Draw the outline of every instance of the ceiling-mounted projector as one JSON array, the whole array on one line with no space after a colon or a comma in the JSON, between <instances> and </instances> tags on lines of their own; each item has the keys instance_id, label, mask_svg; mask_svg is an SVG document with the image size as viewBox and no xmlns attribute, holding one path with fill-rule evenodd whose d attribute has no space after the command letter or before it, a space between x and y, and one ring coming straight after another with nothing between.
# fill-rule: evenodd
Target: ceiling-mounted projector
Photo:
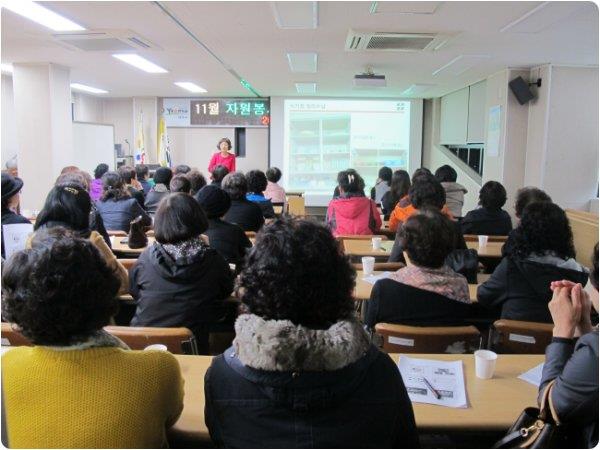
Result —
<instances>
[{"instance_id":1,"label":"ceiling-mounted projector","mask_svg":"<svg viewBox=\"0 0 600 450\"><path fill-rule=\"evenodd\" d=\"M362 74L358 74L354 76L353 83L355 87L386 87L386 82L385 75L378 75L373 73L372 69L368 68L366 72Z\"/></svg>"}]
</instances>

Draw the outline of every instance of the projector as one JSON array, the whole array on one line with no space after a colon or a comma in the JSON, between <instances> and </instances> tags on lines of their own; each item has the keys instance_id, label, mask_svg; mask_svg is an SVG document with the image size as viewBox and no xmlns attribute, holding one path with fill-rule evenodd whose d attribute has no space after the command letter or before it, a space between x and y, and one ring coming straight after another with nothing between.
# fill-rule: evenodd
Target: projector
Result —
<instances>
[{"instance_id":1,"label":"projector","mask_svg":"<svg viewBox=\"0 0 600 450\"><path fill-rule=\"evenodd\" d=\"M386 87L386 82L385 75L378 75L371 73L367 73L363 74L358 74L354 76L353 83L355 87Z\"/></svg>"}]
</instances>

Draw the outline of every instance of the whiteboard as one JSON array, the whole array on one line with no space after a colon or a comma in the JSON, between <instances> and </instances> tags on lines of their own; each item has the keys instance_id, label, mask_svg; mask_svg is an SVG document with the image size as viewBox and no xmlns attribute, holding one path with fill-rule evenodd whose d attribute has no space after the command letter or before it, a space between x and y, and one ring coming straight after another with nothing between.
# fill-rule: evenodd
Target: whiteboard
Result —
<instances>
[{"instance_id":1,"label":"whiteboard","mask_svg":"<svg viewBox=\"0 0 600 450\"><path fill-rule=\"evenodd\" d=\"M97 165L101 163L105 163L109 166L109 170L115 170L114 129L113 125L91 123L85 122L73 122L73 162L72 164L89 173L93 176L93 172Z\"/></svg>"}]
</instances>

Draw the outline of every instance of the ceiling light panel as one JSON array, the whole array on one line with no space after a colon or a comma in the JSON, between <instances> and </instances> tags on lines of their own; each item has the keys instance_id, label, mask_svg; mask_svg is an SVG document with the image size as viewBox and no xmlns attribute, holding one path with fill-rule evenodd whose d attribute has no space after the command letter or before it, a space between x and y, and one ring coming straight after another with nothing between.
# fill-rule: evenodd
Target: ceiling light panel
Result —
<instances>
[{"instance_id":1,"label":"ceiling light panel","mask_svg":"<svg viewBox=\"0 0 600 450\"><path fill-rule=\"evenodd\" d=\"M447 74L455 76L459 76L465 72L483 61L491 59L489 55L460 55L455 58L446 64L434 71L432 74L434 76L442 74L446 75Z\"/></svg>"},{"instance_id":2,"label":"ceiling light panel","mask_svg":"<svg viewBox=\"0 0 600 450\"><path fill-rule=\"evenodd\" d=\"M80 91L82 91L95 94L104 94L108 93L108 91L101 89L93 87L78 83L71 83L70 86L73 89Z\"/></svg>"},{"instance_id":3,"label":"ceiling light panel","mask_svg":"<svg viewBox=\"0 0 600 450\"><path fill-rule=\"evenodd\" d=\"M148 73L166 73L169 71L136 54L113 54L112 56L118 59L139 69Z\"/></svg>"},{"instance_id":4,"label":"ceiling light panel","mask_svg":"<svg viewBox=\"0 0 600 450\"><path fill-rule=\"evenodd\" d=\"M499 32L522 33L537 33L568 18L583 7L584 2L565 2L561 1L553 2L546 1L526 13L520 17L501 28Z\"/></svg>"},{"instance_id":5,"label":"ceiling light panel","mask_svg":"<svg viewBox=\"0 0 600 450\"><path fill-rule=\"evenodd\" d=\"M2 2L2 6L26 18L55 31L78 31L85 30L85 28L74 22L46 8L35 2L28 0L6 0Z\"/></svg>"},{"instance_id":6,"label":"ceiling light panel","mask_svg":"<svg viewBox=\"0 0 600 450\"><path fill-rule=\"evenodd\" d=\"M299 83L295 83L295 86L298 94L305 95L311 94L315 94L316 92L316 86L317 86L315 82L301 82Z\"/></svg>"},{"instance_id":7,"label":"ceiling light panel","mask_svg":"<svg viewBox=\"0 0 600 450\"><path fill-rule=\"evenodd\" d=\"M370 10L371 14L434 14L437 9L443 2L423 1L374 1L371 5Z\"/></svg>"},{"instance_id":8,"label":"ceiling light panel","mask_svg":"<svg viewBox=\"0 0 600 450\"><path fill-rule=\"evenodd\" d=\"M318 3L315 1L299 2L301 1L275 1L270 3L277 26L281 29L316 29L318 25Z\"/></svg>"},{"instance_id":9,"label":"ceiling light panel","mask_svg":"<svg viewBox=\"0 0 600 450\"><path fill-rule=\"evenodd\" d=\"M184 89L194 93L205 93L208 91L207 90L191 82L175 82L174 84Z\"/></svg>"},{"instance_id":10,"label":"ceiling light panel","mask_svg":"<svg viewBox=\"0 0 600 450\"><path fill-rule=\"evenodd\" d=\"M424 84L414 84L412 85L404 91L403 91L402 95L407 96L417 96L422 94L432 88L436 86L435 84L426 84L422 83Z\"/></svg>"},{"instance_id":11,"label":"ceiling light panel","mask_svg":"<svg viewBox=\"0 0 600 450\"><path fill-rule=\"evenodd\" d=\"M317 53L311 53L287 53L287 57L290 68L291 71L295 73L317 73Z\"/></svg>"}]
</instances>

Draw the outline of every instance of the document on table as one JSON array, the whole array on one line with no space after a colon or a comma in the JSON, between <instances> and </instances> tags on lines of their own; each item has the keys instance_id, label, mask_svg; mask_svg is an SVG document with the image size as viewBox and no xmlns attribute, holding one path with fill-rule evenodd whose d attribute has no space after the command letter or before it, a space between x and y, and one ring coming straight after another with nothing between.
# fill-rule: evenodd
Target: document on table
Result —
<instances>
[{"instance_id":1,"label":"document on table","mask_svg":"<svg viewBox=\"0 0 600 450\"><path fill-rule=\"evenodd\" d=\"M367 282L371 284L375 284L378 280L388 278L391 276L392 272L387 271L380 274L374 275L364 276L362 279Z\"/></svg>"},{"instance_id":2,"label":"document on table","mask_svg":"<svg viewBox=\"0 0 600 450\"><path fill-rule=\"evenodd\" d=\"M457 408L468 408L462 361L443 361L412 358L401 355L398 366L410 399L414 402L431 404ZM439 400L428 386L425 380L440 394Z\"/></svg>"},{"instance_id":3,"label":"document on table","mask_svg":"<svg viewBox=\"0 0 600 450\"><path fill-rule=\"evenodd\" d=\"M541 384L543 367L544 367L544 363L541 363L528 371L520 375L518 378L534 385L537 387Z\"/></svg>"},{"instance_id":4,"label":"document on table","mask_svg":"<svg viewBox=\"0 0 600 450\"><path fill-rule=\"evenodd\" d=\"M8 224L2 226L2 235L4 243L5 257L7 259L14 253L24 249L26 245L27 239L33 231L33 224L27 223L22 224Z\"/></svg>"}]
</instances>

